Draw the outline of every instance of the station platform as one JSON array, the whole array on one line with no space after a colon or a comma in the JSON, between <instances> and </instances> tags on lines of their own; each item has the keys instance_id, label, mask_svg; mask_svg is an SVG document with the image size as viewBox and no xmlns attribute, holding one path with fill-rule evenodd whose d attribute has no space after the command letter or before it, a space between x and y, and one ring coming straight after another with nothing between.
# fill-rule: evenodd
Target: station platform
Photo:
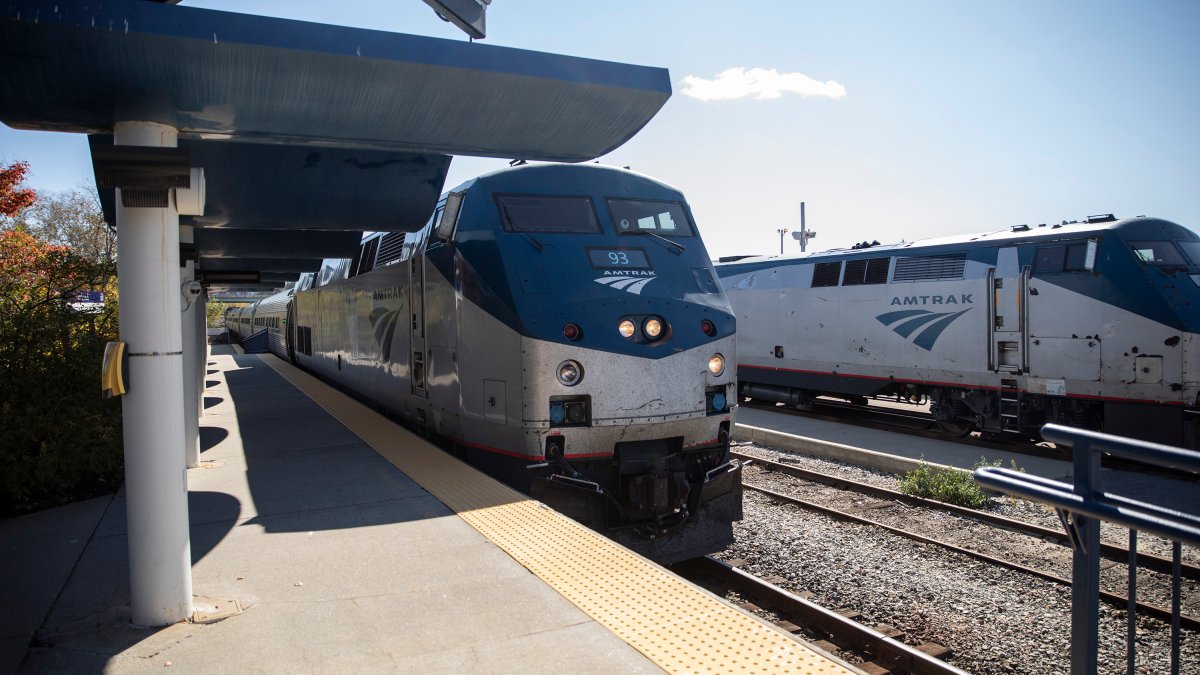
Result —
<instances>
[{"instance_id":1,"label":"station platform","mask_svg":"<svg viewBox=\"0 0 1200 675\"><path fill-rule=\"evenodd\" d=\"M1066 483L1073 482L1073 464L1069 460L1022 453L1018 449L1006 450L987 448L946 440L941 440L745 406L738 406L734 439L826 458L836 459L897 474L912 471L923 462L932 466L971 470L982 458L990 463L998 461L1005 468L1015 467L1030 474ZM1172 509L1193 513L1200 513L1200 484L1193 476L1174 479L1158 473L1150 474L1104 468L1101 473L1101 482L1105 490Z\"/></svg>"},{"instance_id":2,"label":"station platform","mask_svg":"<svg viewBox=\"0 0 1200 675\"><path fill-rule=\"evenodd\" d=\"M123 494L0 522L0 571L9 582L0 588L0 672L342 672L859 672L461 463L379 415L274 357L236 354L227 346L211 347L201 425L202 466L187 472L196 621L149 629L129 624L129 583Z\"/></svg>"}]
</instances>

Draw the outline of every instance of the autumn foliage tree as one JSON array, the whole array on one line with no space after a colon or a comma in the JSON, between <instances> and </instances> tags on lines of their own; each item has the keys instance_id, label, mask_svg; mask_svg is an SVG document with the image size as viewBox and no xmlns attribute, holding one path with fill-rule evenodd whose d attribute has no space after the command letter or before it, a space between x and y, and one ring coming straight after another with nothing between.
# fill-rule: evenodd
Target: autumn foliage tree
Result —
<instances>
[{"instance_id":1,"label":"autumn foliage tree","mask_svg":"<svg viewBox=\"0 0 1200 675\"><path fill-rule=\"evenodd\" d=\"M24 162L17 162L0 168L0 216L11 217L16 215L36 201L36 194L34 190L20 187L29 172L29 165Z\"/></svg>"},{"instance_id":2,"label":"autumn foliage tree","mask_svg":"<svg viewBox=\"0 0 1200 675\"><path fill-rule=\"evenodd\" d=\"M105 343L118 335L114 261L103 256L83 255L70 242L52 243L38 237L26 218L39 197L17 199L16 194L35 195L15 182L0 184L0 204L24 204L0 222L0 421L0 516L39 508L111 491L122 480L120 402L102 400L99 394L99 368ZM76 301L80 291L105 291L104 306L85 308Z\"/></svg>"}]
</instances>

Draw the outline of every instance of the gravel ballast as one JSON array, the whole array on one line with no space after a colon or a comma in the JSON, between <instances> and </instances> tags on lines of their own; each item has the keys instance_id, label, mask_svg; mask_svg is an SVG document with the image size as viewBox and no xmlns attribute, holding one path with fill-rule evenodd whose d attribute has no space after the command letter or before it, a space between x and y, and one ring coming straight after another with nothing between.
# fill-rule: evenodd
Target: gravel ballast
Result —
<instances>
[{"instance_id":1,"label":"gravel ballast","mask_svg":"<svg viewBox=\"0 0 1200 675\"><path fill-rule=\"evenodd\" d=\"M844 522L782 503L748 489L745 494L745 519L735 526L736 542L717 557L747 561L742 569L761 577L781 577L788 591L813 593L812 600L831 609L859 611L864 625L888 624L905 632L907 643L936 642L953 650L948 662L972 673L1032 673L1067 672L1070 668L1071 588L986 563L935 545L917 543L872 526ZM921 508L885 504L860 515L995 556L1017 560L1031 567L1070 578L1070 549ZM844 510L853 500L845 492L751 467L744 481ZM898 476L742 444L738 451L898 490ZM1139 616L1137 630L1137 672L1152 673L1169 672L1170 628L1164 622ZM1124 672L1126 623L1124 610L1101 603L1099 673ZM1010 498L994 498L987 509L1007 517L1061 529L1057 515L1041 505ZM1139 569L1139 601L1169 606L1169 578ZM1182 673L1200 670L1200 637L1185 628L1182 643ZM1109 591L1124 593L1125 565L1106 563L1102 585ZM1144 536L1139 539L1139 551L1171 556L1169 544ZM1196 584L1184 579L1184 613L1198 614ZM1124 528L1106 527L1102 535L1114 544L1127 544L1128 533ZM1184 559L1195 562L1200 555L1184 546Z\"/></svg>"}]
</instances>

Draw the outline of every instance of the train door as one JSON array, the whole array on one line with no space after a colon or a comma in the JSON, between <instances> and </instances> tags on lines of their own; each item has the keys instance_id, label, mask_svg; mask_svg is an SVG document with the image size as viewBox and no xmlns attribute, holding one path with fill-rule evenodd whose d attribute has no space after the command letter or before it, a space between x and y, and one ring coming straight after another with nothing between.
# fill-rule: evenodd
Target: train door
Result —
<instances>
[{"instance_id":1,"label":"train door","mask_svg":"<svg viewBox=\"0 0 1200 675\"><path fill-rule=\"evenodd\" d=\"M1020 267L1015 246L999 249L996 266L988 272L988 284L991 291L989 300L990 364L992 370L1000 372L1026 372L1028 368L1028 358L1026 340L1026 327L1027 293L1030 269Z\"/></svg>"},{"instance_id":2,"label":"train door","mask_svg":"<svg viewBox=\"0 0 1200 675\"><path fill-rule=\"evenodd\" d=\"M296 340L297 334L295 316L296 311L295 306L296 302L294 293L291 300L292 301L288 302L286 315L284 321L284 338L286 342L287 352L290 362L296 364L297 362L295 354Z\"/></svg>"},{"instance_id":3,"label":"train door","mask_svg":"<svg viewBox=\"0 0 1200 675\"><path fill-rule=\"evenodd\" d=\"M410 379L413 396L425 398L429 395L426 381L428 352L426 344L425 303L425 259L423 242L418 242L409 261L410 282L408 286L410 294L409 303L411 310L410 337Z\"/></svg>"}]
</instances>

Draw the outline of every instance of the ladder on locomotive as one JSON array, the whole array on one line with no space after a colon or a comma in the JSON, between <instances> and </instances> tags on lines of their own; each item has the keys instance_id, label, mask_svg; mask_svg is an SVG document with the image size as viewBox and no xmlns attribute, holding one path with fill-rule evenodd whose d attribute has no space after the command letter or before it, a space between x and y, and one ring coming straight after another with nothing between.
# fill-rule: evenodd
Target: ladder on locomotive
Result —
<instances>
[{"instance_id":1,"label":"ladder on locomotive","mask_svg":"<svg viewBox=\"0 0 1200 675\"><path fill-rule=\"evenodd\" d=\"M1021 398L1020 391L1015 380L1009 379L1001 379L1001 386L999 390L999 418L1001 431L1005 433L1019 433L1021 428L1020 412L1021 406Z\"/></svg>"}]
</instances>

